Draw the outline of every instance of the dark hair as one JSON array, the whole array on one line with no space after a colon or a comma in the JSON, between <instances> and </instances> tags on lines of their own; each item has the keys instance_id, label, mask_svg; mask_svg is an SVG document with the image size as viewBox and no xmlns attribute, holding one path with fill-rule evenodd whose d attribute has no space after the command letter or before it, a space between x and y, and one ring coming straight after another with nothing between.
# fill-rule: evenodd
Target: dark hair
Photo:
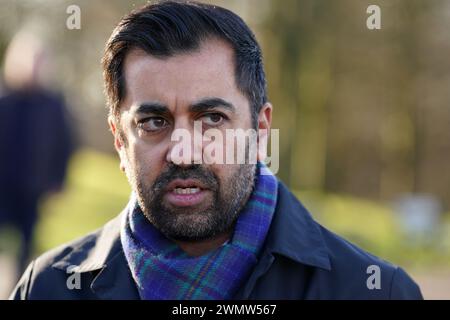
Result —
<instances>
[{"instance_id":1,"label":"dark hair","mask_svg":"<svg viewBox=\"0 0 450 320\"><path fill-rule=\"evenodd\" d=\"M229 10L217 6L195 2L165 1L159 3L149 4L132 12L123 18L113 32L106 45L105 52L102 60L106 94L111 115L119 116L119 105L125 95L125 79L123 73L123 65L126 54L131 48L139 48L151 55L161 57L169 57L179 53L187 52L197 49L203 41L213 37L223 40L230 44L234 50L235 56L235 72L237 86L249 100L253 124L256 125L257 116L262 107L267 100L266 91L266 83L261 51L253 33L241 18Z\"/></svg>"}]
</instances>

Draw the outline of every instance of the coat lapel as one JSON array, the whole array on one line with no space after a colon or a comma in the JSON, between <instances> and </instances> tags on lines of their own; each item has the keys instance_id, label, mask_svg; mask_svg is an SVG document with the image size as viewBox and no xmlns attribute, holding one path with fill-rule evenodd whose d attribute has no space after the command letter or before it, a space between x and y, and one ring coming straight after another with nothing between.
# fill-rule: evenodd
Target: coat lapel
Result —
<instances>
[{"instance_id":1,"label":"coat lapel","mask_svg":"<svg viewBox=\"0 0 450 320\"><path fill-rule=\"evenodd\" d=\"M281 255L301 265L306 265L319 268L326 270L331 270L329 252L321 233L319 226L312 218L310 214L290 191L285 187L283 183L279 182L278 191L277 203L275 212L263 250L258 263L253 270L247 281L238 293L235 299L248 299L251 295L258 280L272 267L277 255Z\"/></svg>"}]
</instances>

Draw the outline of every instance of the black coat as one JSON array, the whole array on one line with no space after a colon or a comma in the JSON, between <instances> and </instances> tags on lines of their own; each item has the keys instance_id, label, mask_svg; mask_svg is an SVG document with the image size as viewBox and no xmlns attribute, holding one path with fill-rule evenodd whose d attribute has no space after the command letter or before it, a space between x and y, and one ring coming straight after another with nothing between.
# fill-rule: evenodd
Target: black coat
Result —
<instances>
[{"instance_id":1,"label":"black coat","mask_svg":"<svg viewBox=\"0 0 450 320\"><path fill-rule=\"evenodd\" d=\"M64 178L68 160L73 147L72 135L66 115L66 108L62 98L58 95L42 89L30 89L21 91L14 91L0 98L0 145L2 149L0 160L0 190L14 191L36 195L42 194L48 191L61 186Z\"/></svg>"},{"instance_id":2,"label":"black coat","mask_svg":"<svg viewBox=\"0 0 450 320\"><path fill-rule=\"evenodd\" d=\"M282 183L280 183L277 206L267 239L258 263L238 293L235 299L422 299L420 289L403 270L364 251L329 231L315 222L307 211ZM101 229L68 245L64 245L41 256L32 262L11 295L10 299L139 299L138 291L129 271L120 242L120 215ZM379 266L379 289L368 286L368 282L370 266ZM74 284L69 278L76 273L80 275L80 286L68 290L67 282ZM75 267L68 272L70 265Z\"/></svg>"}]
</instances>

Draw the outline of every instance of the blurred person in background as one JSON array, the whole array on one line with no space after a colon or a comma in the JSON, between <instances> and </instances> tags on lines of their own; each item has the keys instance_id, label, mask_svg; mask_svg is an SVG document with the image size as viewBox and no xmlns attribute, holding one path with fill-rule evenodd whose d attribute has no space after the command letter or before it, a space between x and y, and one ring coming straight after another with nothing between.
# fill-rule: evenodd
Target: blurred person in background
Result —
<instances>
[{"instance_id":1,"label":"blurred person in background","mask_svg":"<svg viewBox=\"0 0 450 320\"><path fill-rule=\"evenodd\" d=\"M62 96L45 88L42 82L43 76L50 71L48 55L39 39L28 33L20 32L12 40L7 50L4 65L4 79L5 87L0 98L0 145L1 149L0 164L0 225L11 225L17 228L21 236L21 242L17 270L22 273L28 261L32 245L33 230L37 221L39 200L44 196L61 190L64 180L68 161L72 148L72 141L70 131L66 117L66 108Z\"/></svg>"}]
</instances>

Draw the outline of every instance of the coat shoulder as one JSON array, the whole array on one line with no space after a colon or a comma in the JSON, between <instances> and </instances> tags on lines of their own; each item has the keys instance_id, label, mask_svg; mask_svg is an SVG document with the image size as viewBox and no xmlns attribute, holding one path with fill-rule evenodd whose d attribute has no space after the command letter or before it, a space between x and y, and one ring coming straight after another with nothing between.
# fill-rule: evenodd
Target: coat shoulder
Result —
<instances>
[{"instance_id":1,"label":"coat shoulder","mask_svg":"<svg viewBox=\"0 0 450 320\"><path fill-rule=\"evenodd\" d=\"M84 294L76 290L68 290L68 279L73 272L83 272L83 279L95 275L95 270L102 266L98 264L98 253L104 245L105 232L109 237L108 241L113 241L110 229L117 229L117 217L100 228L86 235L57 247L46 252L39 256L31 262L23 274L9 298L16 300L41 299L71 299ZM110 250L110 246L104 249Z\"/></svg>"},{"instance_id":2,"label":"coat shoulder","mask_svg":"<svg viewBox=\"0 0 450 320\"><path fill-rule=\"evenodd\" d=\"M402 268L370 253L320 225L319 225L324 240L329 250L329 254L331 266L331 270L329 271L337 282L341 282L344 293L357 292L360 299L423 299L419 286L414 281Z\"/></svg>"},{"instance_id":3,"label":"coat shoulder","mask_svg":"<svg viewBox=\"0 0 450 320\"><path fill-rule=\"evenodd\" d=\"M103 228L100 228L88 234L60 245L57 247L45 252L39 256L34 260L35 269L43 270L52 266L60 263L65 260L68 256L72 257L76 255L84 256L88 254L95 247L100 235Z\"/></svg>"}]
</instances>

